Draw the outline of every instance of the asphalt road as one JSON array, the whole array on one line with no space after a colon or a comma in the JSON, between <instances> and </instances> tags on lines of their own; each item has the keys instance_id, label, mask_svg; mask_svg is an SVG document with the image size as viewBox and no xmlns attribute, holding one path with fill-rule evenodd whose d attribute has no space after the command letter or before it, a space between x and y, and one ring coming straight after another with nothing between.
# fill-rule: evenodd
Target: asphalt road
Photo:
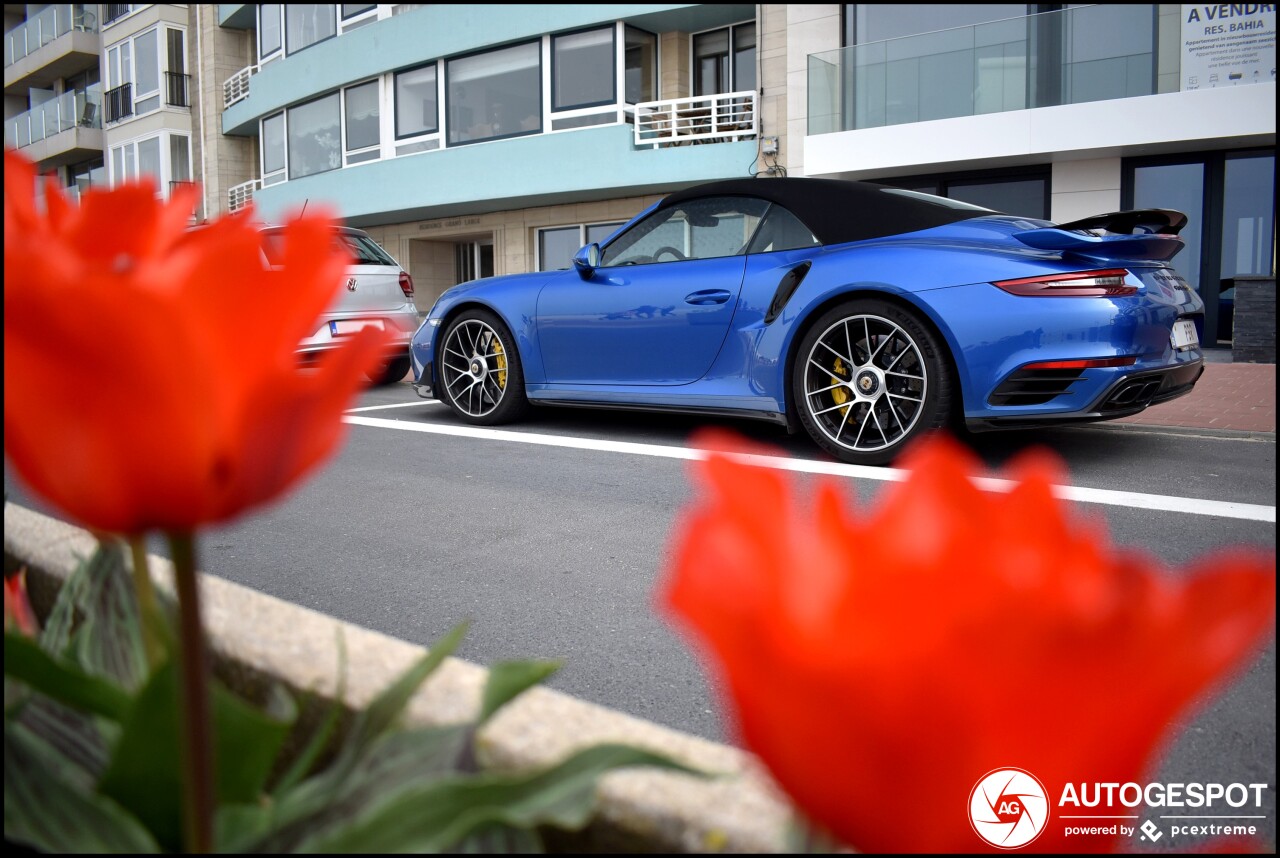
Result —
<instances>
[{"instance_id":1,"label":"asphalt road","mask_svg":"<svg viewBox=\"0 0 1280 858\"><path fill-rule=\"evenodd\" d=\"M201 538L201 565L204 571L357 624L426 646L464 618L472 624L458 655L481 665L508 658L558 658L565 666L548 684L587 700L714 740L734 741L692 648L654 609L654 591L672 532L691 493L686 461L668 456L704 421L668 416L548 409L501 433L451 434L463 427L443 405L418 400L408 384L364 393L341 454L283 502ZM1219 546L1249 544L1275 551L1275 436L1221 437L1136 428L1081 427L972 436L968 443L994 468L1027 446L1047 445L1066 460L1072 485L1082 489L1081 512L1103 517L1115 542L1148 551L1176 568ZM1275 844L1276 670L1274 641L1244 674L1220 694L1204 699L1198 717L1179 728L1155 780L1168 783L1267 783L1262 839ZM807 439L765 424L719 423L803 460L827 461ZM857 504L873 503L884 482L857 472L842 479ZM44 510L13 478L6 462L5 486L11 500Z\"/></svg>"}]
</instances>

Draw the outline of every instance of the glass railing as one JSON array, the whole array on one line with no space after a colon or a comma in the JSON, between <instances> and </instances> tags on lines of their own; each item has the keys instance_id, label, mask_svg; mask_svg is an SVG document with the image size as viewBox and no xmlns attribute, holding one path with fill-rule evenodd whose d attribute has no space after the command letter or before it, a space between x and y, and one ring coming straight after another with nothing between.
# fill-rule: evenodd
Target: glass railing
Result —
<instances>
[{"instance_id":1,"label":"glass railing","mask_svg":"<svg viewBox=\"0 0 1280 858\"><path fill-rule=\"evenodd\" d=\"M4 140L7 147L20 148L77 127L88 128L102 128L101 108L102 96L100 90L95 87L85 91L72 91L45 102L35 108L5 121L4 126Z\"/></svg>"},{"instance_id":2,"label":"glass railing","mask_svg":"<svg viewBox=\"0 0 1280 858\"><path fill-rule=\"evenodd\" d=\"M808 133L812 135L999 112L1148 95L1156 92L1156 5L1095 5L1025 16L870 43L808 56Z\"/></svg>"},{"instance_id":3,"label":"glass railing","mask_svg":"<svg viewBox=\"0 0 1280 858\"><path fill-rule=\"evenodd\" d=\"M98 32L96 4L66 4L49 6L5 34L5 53L4 64L6 68L57 38L75 30L94 33Z\"/></svg>"}]
</instances>

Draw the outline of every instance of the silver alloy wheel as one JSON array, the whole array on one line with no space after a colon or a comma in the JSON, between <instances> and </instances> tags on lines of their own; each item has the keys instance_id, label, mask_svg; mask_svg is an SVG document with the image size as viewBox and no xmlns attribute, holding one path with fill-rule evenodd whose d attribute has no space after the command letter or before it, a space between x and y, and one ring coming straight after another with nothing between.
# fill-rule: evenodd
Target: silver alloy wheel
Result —
<instances>
[{"instance_id":1,"label":"silver alloy wheel","mask_svg":"<svg viewBox=\"0 0 1280 858\"><path fill-rule=\"evenodd\" d=\"M805 357L804 405L817 428L829 439L844 448L862 453L884 450L903 441L909 435L924 411L930 381L920 346L902 327L878 315L853 315L837 321L823 332Z\"/></svg>"},{"instance_id":2,"label":"silver alloy wheel","mask_svg":"<svg viewBox=\"0 0 1280 858\"><path fill-rule=\"evenodd\" d=\"M501 404L506 393L508 374L507 348L493 327L477 319L468 319L451 328L445 341L441 361L443 386L452 403L462 412L471 417L482 417L491 413Z\"/></svg>"}]
</instances>

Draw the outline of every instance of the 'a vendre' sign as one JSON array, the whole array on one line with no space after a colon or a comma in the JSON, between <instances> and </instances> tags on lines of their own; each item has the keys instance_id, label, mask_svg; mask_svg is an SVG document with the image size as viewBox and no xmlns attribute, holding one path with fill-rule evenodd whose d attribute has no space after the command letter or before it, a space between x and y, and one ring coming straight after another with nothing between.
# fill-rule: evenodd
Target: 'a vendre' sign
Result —
<instances>
[{"instance_id":1,"label":"'a vendre' sign","mask_svg":"<svg viewBox=\"0 0 1280 858\"><path fill-rule=\"evenodd\" d=\"M1181 90L1192 90L1268 82L1274 83L1276 79L1276 21L1274 4L1221 4L1217 5L1182 5Z\"/></svg>"}]
</instances>

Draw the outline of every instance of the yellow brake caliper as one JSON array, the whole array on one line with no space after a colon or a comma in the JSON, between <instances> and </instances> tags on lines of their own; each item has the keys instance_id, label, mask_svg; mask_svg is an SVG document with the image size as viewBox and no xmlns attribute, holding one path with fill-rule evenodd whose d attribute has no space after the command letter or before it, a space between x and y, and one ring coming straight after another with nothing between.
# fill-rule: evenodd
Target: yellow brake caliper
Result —
<instances>
[{"instance_id":1,"label":"yellow brake caliper","mask_svg":"<svg viewBox=\"0 0 1280 858\"><path fill-rule=\"evenodd\" d=\"M843 386L834 388L831 392L832 399L837 405L841 405L848 401L849 397L847 390ZM832 368L835 374L842 376L847 372L845 366L840 358L836 358ZM830 380L833 385L838 384L846 379L834 377L833 375ZM848 406L843 407L840 410L843 417L847 412Z\"/></svg>"},{"instance_id":2,"label":"yellow brake caliper","mask_svg":"<svg viewBox=\"0 0 1280 858\"><path fill-rule=\"evenodd\" d=\"M495 354L497 371L497 382L500 388L505 389L506 378L507 360L500 340L495 337L493 345Z\"/></svg>"}]
</instances>

